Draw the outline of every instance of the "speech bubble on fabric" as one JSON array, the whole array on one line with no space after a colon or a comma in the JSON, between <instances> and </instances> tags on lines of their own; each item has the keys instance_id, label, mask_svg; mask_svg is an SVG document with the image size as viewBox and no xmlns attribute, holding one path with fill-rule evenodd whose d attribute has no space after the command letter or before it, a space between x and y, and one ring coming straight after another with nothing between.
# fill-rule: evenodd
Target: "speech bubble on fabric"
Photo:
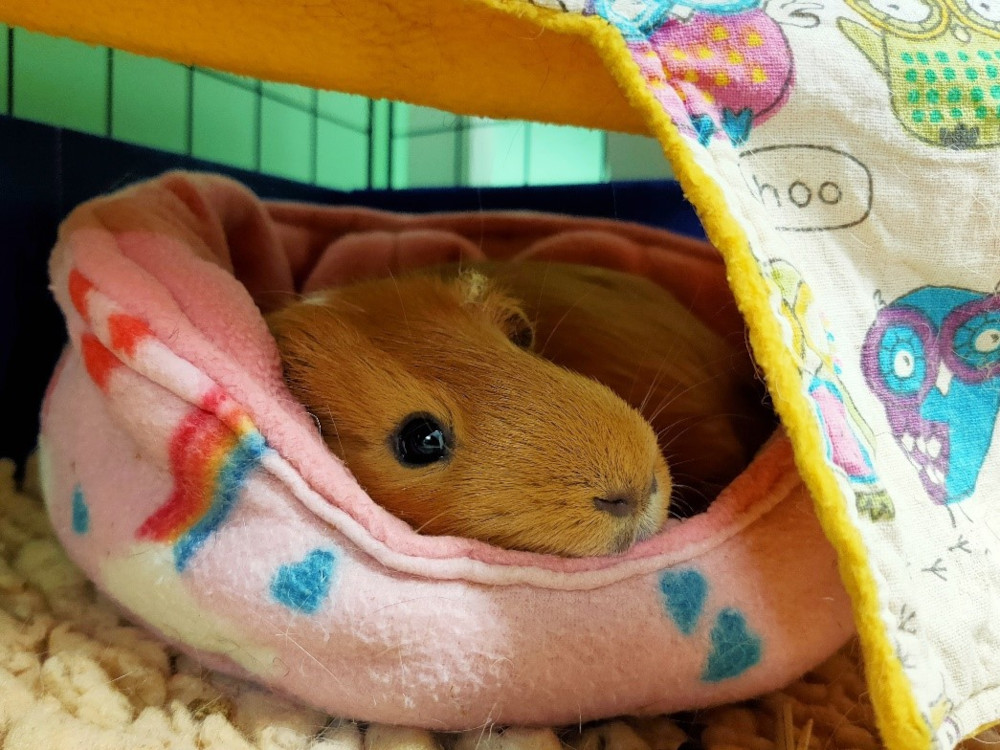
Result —
<instances>
[{"instance_id":1,"label":"speech bubble on fabric","mask_svg":"<svg viewBox=\"0 0 1000 750\"><path fill-rule=\"evenodd\" d=\"M773 220L775 228L782 231L803 232L826 231L854 226L866 220L871 210L873 193L873 181L869 169L851 154L827 147L811 145L780 145L746 151L739 156L739 166L747 187Z\"/></svg>"}]
</instances>

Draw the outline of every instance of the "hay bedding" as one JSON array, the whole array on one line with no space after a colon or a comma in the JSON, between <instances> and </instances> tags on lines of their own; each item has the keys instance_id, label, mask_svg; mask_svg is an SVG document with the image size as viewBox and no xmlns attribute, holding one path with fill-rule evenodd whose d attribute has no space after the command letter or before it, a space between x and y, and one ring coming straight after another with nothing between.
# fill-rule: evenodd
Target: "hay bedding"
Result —
<instances>
[{"instance_id":1,"label":"hay bedding","mask_svg":"<svg viewBox=\"0 0 1000 750\"><path fill-rule=\"evenodd\" d=\"M802 679L783 690L746 703L668 718L614 721L557 729L488 729L445 735L372 724L366 726L335 720L237 680L203 670L195 661L177 654L140 629L127 624L64 555L51 530L41 502L35 467L29 462L23 486L15 486L13 462L0 459L0 746L3 750L163 748L309 750L557 750L562 747L577 750L796 750L801 747L878 750L873 715L853 643ZM982 741L966 743L968 750L993 744L984 735Z\"/></svg>"}]
</instances>

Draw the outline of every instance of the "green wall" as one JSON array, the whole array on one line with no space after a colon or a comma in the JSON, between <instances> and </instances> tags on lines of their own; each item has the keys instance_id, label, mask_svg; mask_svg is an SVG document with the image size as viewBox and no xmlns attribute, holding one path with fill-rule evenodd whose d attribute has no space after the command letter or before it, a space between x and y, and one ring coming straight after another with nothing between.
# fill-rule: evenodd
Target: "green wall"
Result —
<instances>
[{"instance_id":1,"label":"green wall","mask_svg":"<svg viewBox=\"0 0 1000 750\"><path fill-rule=\"evenodd\" d=\"M206 69L188 67L0 26L0 110L16 117L52 124L302 181L340 189L470 185L510 185L601 182L608 177L606 136L603 132L539 124L462 117L427 108L250 79Z\"/></svg>"}]
</instances>

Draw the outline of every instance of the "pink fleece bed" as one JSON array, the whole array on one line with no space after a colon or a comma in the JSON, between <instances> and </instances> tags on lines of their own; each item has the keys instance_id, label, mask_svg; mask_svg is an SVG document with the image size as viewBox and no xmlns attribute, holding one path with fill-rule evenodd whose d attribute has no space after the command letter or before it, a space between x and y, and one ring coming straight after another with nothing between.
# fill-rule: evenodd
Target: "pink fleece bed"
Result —
<instances>
[{"instance_id":1,"label":"pink fleece bed","mask_svg":"<svg viewBox=\"0 0 1000 750\"><path fill-rule=\"evenodd\" d=\"M557 724L625 714L660 713L741 699L782 685L833 653L853 631L850 606L838 576L835 555L820 529L780 429L708 512L674 525L620 557L568 559L498 549L469 539L421 536L376 505L324 445L313 420L284 388L276 349L260 314L296 293L438 261L485 258L575 261L641 273L669 288L720 332L742 338L742 323L730 297L721 261L710 246L661 231L615 222L523 213L410 215L264 202L236 183L211 175L171 174L80 206L63 224L50 266L52 287L71 337L45 399L40 447L45 495L55 530L72 558L123 609L211 667L263 683L334 715L438 729L463 729L486 724Z\"/></svg>"}]
</instances>

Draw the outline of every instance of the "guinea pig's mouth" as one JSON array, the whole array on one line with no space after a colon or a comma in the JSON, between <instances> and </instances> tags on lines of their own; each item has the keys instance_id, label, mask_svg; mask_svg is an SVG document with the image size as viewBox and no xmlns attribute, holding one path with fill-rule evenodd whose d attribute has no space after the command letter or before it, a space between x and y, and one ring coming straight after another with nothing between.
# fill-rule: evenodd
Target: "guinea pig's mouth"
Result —
<instances>
[{"instance_id":1,"label":"guinea pig's mouth","mask_svg":"<svg viewBox=\"0 0 1000 750\"><path fill-rule=\"evenodd\" d=\"M657 534L663 528L667 515L667 500L662 490L658 490L650 496L643 510L633 518L633 522L623 527L615 536L610 545L609 554L616 555L623 554L636 544L646 540Z\"/></svg>"}]
</instances>

